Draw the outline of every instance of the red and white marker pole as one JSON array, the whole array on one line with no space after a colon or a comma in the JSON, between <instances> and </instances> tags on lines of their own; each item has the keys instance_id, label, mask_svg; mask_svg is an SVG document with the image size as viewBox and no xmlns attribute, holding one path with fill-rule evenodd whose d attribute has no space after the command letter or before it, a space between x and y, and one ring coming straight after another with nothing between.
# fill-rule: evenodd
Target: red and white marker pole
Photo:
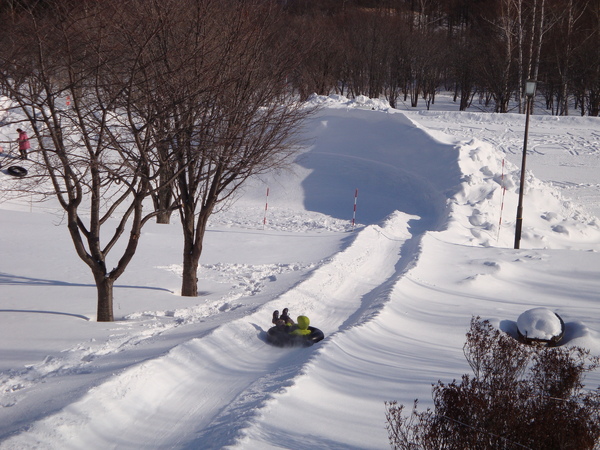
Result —
<instances>
[{"instance_id":1,"label":"red and white marker pole","mask_svg":"<svg viewBox=\"0 0 600 450\"><path fill-rule=\"evenodd\" d=\"M502 222L503 209L504 205L504 201L506 189L504 181L504 171L505 161L503 158L502 165L501 186L502 190L502 194L501 207L499 223L497 239L497 243L498 242L500 234Z\"/></svg>"},{"instance_id":2,"label":"red and white marker pole","mask_svg":"<svg viewBox=\"0 0 600 450\"><path fill-rule=\"evenodd\" d=\"M352 231L354 231L356 214L357 205L358 189L358 188L355 190L354 201L353 215L352 222Z\"/></svg>"},{"instance_id":3,"label":"red and white marker pole","mask_svg":"<svg viewBox=\"0 0 600 450\"><path fill-rule=\"evenodd\" d=\"M269 191L269 187L267 187L266 194L266 198L264 214L263 223L263 230L264 230L266 223L267 219L268 201Z\"/></svg>"}]
</instances>

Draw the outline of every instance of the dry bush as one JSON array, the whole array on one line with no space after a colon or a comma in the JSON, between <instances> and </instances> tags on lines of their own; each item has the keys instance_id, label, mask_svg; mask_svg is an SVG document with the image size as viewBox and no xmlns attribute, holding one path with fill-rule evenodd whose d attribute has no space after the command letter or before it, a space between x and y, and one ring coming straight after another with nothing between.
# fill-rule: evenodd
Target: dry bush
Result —
<instances>
[{"instance_id":1,"label":"dry bush","mask_svg":"<svg viewBox=\"0 0 600 450\"><path fill-rule=\"evenodd\" d=\"M461 380L446 384L439 381L433 388L434 409L418 412L416 399L411 414L404 417L404 406L392 401L386 404L387 429L392 448L401 449L591 449L600 444L600 389L584 390L583 380L586 373L597 369L600 359L577 347L548 348L540 346L525 346L506 334L496 329L487 321L473 318L464 348L464 354L473 372L473 376L463 375Z\"/></svg>"}]
</instances>

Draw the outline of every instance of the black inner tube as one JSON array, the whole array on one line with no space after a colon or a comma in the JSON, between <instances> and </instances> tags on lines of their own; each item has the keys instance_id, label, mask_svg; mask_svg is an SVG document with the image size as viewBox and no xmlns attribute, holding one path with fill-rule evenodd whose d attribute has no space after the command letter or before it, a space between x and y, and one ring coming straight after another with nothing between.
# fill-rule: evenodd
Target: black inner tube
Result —
<instances>
[{"instance_id":1,"label":"black inner tube","mask_svg":"<svg viewBox=\"0 0 600 450\"><path fill-rule=\"evenodd\" d=\"M7 168L7 171L10 175L18 177L22 177L26 175L27 175L28 171L24 167L18 166L11 166Z\"/></svg>"},{"instance_id":2,"label":"black inner tube","mask_svg":"<svg viewBox=\"0 0 600 450\"><path fill-rule=\"evenodd\" d=\"M267 333L267 341L273 345L282 347L299 346L310 346L324 338L324 333L320 330L309 325L308 329L312 332L308 335L294 335L286 331L277 329L277 327L270 328Z\"/></svg>"}]
</instances>

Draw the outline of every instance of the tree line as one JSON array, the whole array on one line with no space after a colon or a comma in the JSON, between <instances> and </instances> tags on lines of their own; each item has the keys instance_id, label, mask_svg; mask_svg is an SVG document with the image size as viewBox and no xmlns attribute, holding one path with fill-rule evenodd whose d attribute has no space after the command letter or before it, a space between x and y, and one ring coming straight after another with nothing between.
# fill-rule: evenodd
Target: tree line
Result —
<instances>
[{"instance_id":1,"label":"tree line","mask_svg":"<svg viewBox=\"0 0 600 450\"><path fill-rule=\"evenodd\" d=\"M385 97L393 108L401 102L414 107L420 102L430 108L440 90L453 92L458 110L466 110L475 100L494 112L524 112L522 94L525 80L538 80L538 93L544 100L541 104L553 115L575 114L597 116L600 112L600 0L262 0L259 4L281 9L286 31L280 36L279 49L284 52L302 51L303 61L284 76L289 88L304 100L314 93L325 95L336 93L352 97L363 95L373 98ZM5 12L18 10L18 5L37 5L38 9L49 11L55 4L72 4L77 8L94 1L78 2L70 0L5 0L2 8ZM182 12L194 10L188 3L181 3ZM192 4L203 4L206 0L196 0Z\"/></svg>"},{"instance_id":2,"label":"tree line","mask_svg":"<svg viewBox=\"0 0 600 450\"><path fill-rule=\"evenodd\" d=\"M361 0L327 1L287 0L293 30L309 30L314 41L314 48L294 82L303 98L314 92L325 94L335 92L353 97L363 94L372 98L384 96L393 108L402 101L413 107L423 101L429 108L439 90L452 91L459 110L466 110L475 99L496 112L523 112L522 92L525 80L538 80L538 91L545 100L544 106L554 115L576 114L598 116L600 109L600 0Z\"/></svg>"}]
</instances>

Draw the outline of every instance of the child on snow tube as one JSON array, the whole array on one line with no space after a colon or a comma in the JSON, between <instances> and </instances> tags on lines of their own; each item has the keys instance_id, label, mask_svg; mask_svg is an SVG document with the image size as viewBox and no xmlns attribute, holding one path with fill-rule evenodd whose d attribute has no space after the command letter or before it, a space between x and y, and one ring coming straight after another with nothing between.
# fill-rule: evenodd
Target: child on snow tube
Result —
<instances>
[{"instance_id":1,"label":"child on snow tube","mask_svg":"<svg viewBox=\"0 0 600 450\"><path fill-rule=\"evenodd\" d=\"M277 329L284 331L289 332L294 328L295 324L293 320L289 316L288 312L288 308L284 308L280 317L278 309L274 311L273 316L272 323L276 325Z\"/></svg>"},{"instance_id":2,"label":"child on snow tube","mask_svg":"<svg viewBox=\"0 0 600 450\"><path fill-rule=\"evenodd\" d=\"M287 308L285 308L282 315L279 317L279 311L274 311L272 321L275 325L267 331L267 341L274 345L283 347L290 346L310 346L317 342L321 341L324 337L323 331L310 326L310 319L306 316L298 316L296 325L291 319L282 321L282 318L287 319Z\"/></svg>"},{"instance_id":3,"label":"child on snow tube","mask_svg":"<svg viewBox=\"0 0 600 450\"><path fill-rule=\"evenodd\" d=\"M290 334L296 336L305 336L311 334L311 330L308 329L310 322L309 318L306 316L301 315L297 317L297 328L293 330Z\"/></svg>"}]
</instances>

